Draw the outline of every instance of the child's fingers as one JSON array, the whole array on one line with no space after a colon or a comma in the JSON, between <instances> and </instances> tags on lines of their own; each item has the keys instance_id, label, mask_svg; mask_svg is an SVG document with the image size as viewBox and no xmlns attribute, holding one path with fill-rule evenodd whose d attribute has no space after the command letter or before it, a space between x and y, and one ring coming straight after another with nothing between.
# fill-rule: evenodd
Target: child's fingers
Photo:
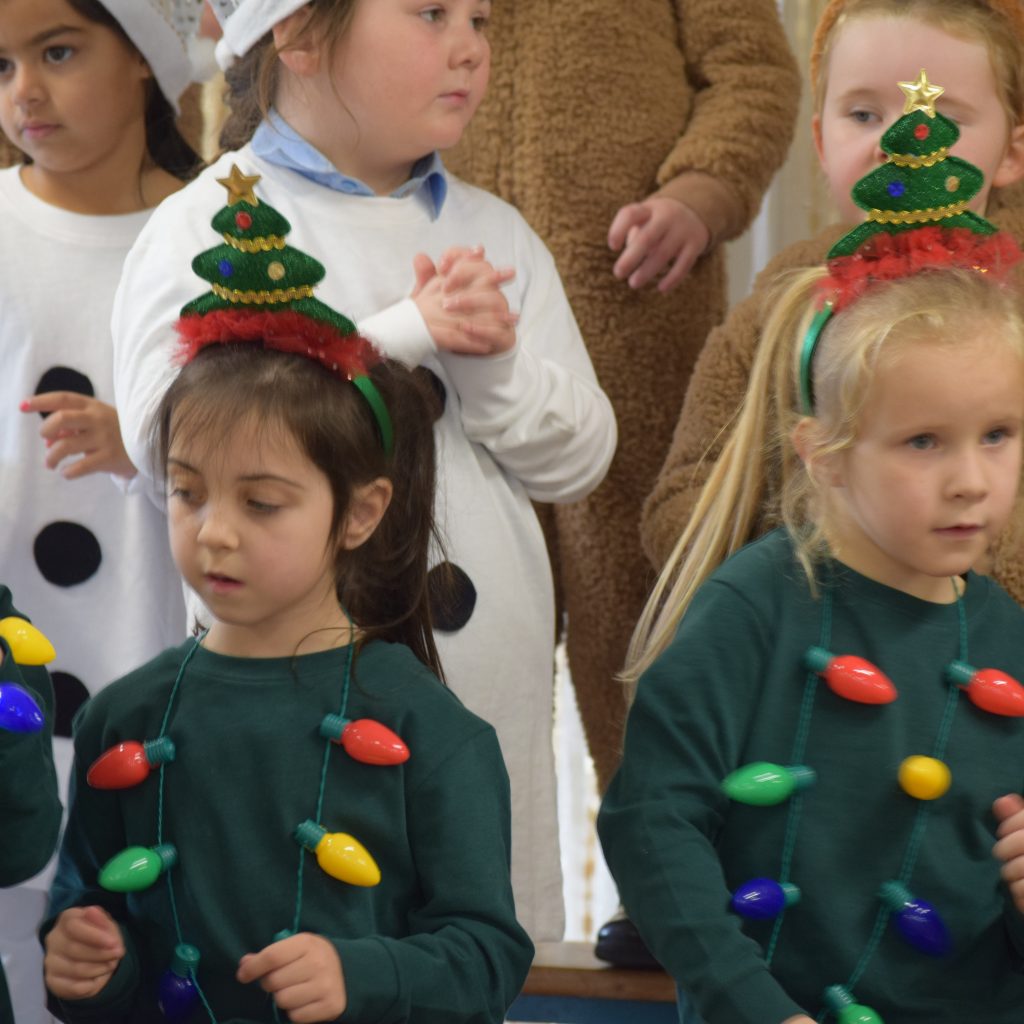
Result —
<instances>
[{"instance_id":1,"label":"child's fingers","mask_svg":"<svg viewBox=\"0 0 1024 1024\"><path fill-rule=\"evenodd\" d=\"M334 1020L342 1011L335 1011L336 1003L325 998L310 984L299 989L292 989L276 994L274 998L279 1007L287 1013L289 1020L296 1024L314 1024L318 1022Z\"/></svg>"},{"instance_id":2,"label":"child's fingers","mask_svg":"<svg viewBox=\"0 0 1024 1024\"><path fill-rule=\"evenodd\" d=\"M237 980L243 984L262 978L273 971L278 970L299 959L302 955L302 950L294 941L296 935L268 945L258 952L244 955L239 962L239 967L236 973Z\"/></svg>"},{"instance_id":3,"label":"child's fingers","mask_svg":"<svg viewBox=\"0 0 1024 1024\"><path fill-rule=\"evenodd\" d=\"M482 289L497 290L515 276L514 268L507 267L497 268L484 259L472 260L466 259L459 262L444 275L442 290L445 295L468 289Z\"/></svg>"},{"instance_id":4,"label":"child's fingers","mask_svg":"<svg viewBox=\"0 0 1024 1024\"><path fill-rule=\"evenodd\" d=\"M99 960L122 957L124 953L123 941L119 928L107 912L97 906L71 908L59 916L57 925L47 936L47 943L52 939L57 942L67 941L91 953L88 959Z\"/></svg>"},{"instance_id":5,"label":"child's fingers","mask_svg":"<svg viewBox=\"0 0 1024 1024\"><path fill-rule=\"evenodd\" d=\"M437 276L437 270L432 260L425 253L419 253L414 256L413 262L413 266L415 277L415 283L413 291L414 296L425 287L433 277Z\"/></svg>"},{"instance_id":6,"label":"child's fingers","mask_svg":"<svg viewBox=\"0 0 1024 1024\"><path fill-rule=\"evenodd\" d=\"M609 248L618 252L626 242L630 231L636 227L642 226L650 219L651 213L650 208L638 203L623 206L616 214L609 228L608 239Z\"/></svg>"},{"instance_id":7,"label":"child's fingers","mask_svg":"<svg viewBox=\"0 0 1024 1024\"><path fill-rule=\"evenodd\" d=\"M467 260L482 260L484 256L484 247L480 245L468 247L453 247L445 251L438 261L437 267L440 274L447 275L457 263Z\"/></svg>"},{"instance_id":8,"label":"child's fingers","mask_svg":"<svg viewBox=\"0 0 1024 1024\"><path fill-rule=\"evenodd\" d=\"M663 293L669 292L686 278L700 254L694 249L684 249L676 258L669 271L658 284L658 290Z\"/></svg>"},{"instance_id":9,"label":"child's fingers","mask_svg":"<svg viewBox=\"0 0 1024 1024\"><path fill-rule=\"evenodd\" d=\"M996 834L998 836L1005 836L1014 831L1024 828L1024 798L1019 794L1005 794L997 799L992 806L993 813L999 823Z\"/></svg>"},{"instance_id":10,"label":"child's fingers","mask_svg":"<svg viewBox=\"0 0 1024 1024\"><path fill-rule=\"evenodd\" d=\"M19 406L20 411L24 412L51 413L66 409L80 409L85 407L89 397L75 392L58 391L38 394L22 401Z\"/></svg>"}]
</instances>

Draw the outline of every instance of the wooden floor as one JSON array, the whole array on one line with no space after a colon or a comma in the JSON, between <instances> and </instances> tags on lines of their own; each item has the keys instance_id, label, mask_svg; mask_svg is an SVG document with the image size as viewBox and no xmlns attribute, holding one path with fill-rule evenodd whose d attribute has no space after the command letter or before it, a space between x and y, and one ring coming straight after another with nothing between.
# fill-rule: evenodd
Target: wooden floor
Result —
<instances>
[{"instance_id":1,"label":"wooden floor","mask_svg":"<svg viewBox=\"0 0 1024 1024\"><path fill-rule=\"evenodd\" d=\"M534 962L521 995L509 1010L508 1021L545 1022L552 1024L674 1024L677 1020L675 984L663 971L617 968L597 959L589 942L538 943Z\"/></svg>"}]
</instances>

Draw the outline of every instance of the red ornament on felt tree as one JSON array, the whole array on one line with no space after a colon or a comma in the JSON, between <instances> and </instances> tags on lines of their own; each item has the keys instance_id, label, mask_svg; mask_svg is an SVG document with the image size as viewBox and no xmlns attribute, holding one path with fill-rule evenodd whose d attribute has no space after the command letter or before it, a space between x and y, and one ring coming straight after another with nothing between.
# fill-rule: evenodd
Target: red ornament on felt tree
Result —
<instances>
[{"instance_id":1,"label":"red ornament on felt tree","mask_svg":"<svg viewBox=\"0 0 1024 1024\"><path fill-rule=\"evenodd\" d=\"M804 656L804 665L822 677L830 688L839 696L851 701L868 704L887 704L895 700L899 694L887 675L867 660L853 655L834 655L820 647L815 646L808 649Z\"/></svg>"}]
</instances>

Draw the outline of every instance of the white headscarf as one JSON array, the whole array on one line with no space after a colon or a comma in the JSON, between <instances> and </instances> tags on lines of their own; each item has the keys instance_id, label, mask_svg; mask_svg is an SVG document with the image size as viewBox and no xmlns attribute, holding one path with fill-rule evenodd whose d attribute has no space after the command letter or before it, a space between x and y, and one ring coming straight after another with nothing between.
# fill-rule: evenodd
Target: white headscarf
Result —
<instances>
[{"instance_id":1,"label":"white headscarf","mask_svg":"<svg viewBox=\"0 0 1024 1024\"><path fill-rule=\"evenodd\" d=\"M210 0L210 5L223 30L223 35L216 48L217 63L224 69L229 68L236 58L243 56L276 24L306 4L310 0Z\"/></svg>"},{"instance_id":2,"label":"white headscarf","mask_svg":"<svg viewBox=\"0 0 1024 1024\"><path fill-rule=\"evenodd\" d=\"M196 34L204 0L99 0L117 21L148 64L160 89L177 112L181 94L195 77Z\"/></svg>"}]
</instances>

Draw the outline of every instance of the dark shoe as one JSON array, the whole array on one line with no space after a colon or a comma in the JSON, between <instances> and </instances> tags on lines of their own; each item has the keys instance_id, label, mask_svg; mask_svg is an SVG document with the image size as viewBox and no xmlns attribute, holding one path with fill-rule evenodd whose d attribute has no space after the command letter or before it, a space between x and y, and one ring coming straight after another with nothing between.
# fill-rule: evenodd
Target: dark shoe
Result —
<instances>
[{"instance_id":1,"label":"dark shoe","mask_svg":"<svg viewBox=\"0 0 1024 1024\"><path fill-rule=\"evenodd\" d=\"M661 966L648 949L633 923L622 913L609 921L600 928L595 947L595 957L618 967L634 969L661 969Z\"/></svg>"}]
</instances>

